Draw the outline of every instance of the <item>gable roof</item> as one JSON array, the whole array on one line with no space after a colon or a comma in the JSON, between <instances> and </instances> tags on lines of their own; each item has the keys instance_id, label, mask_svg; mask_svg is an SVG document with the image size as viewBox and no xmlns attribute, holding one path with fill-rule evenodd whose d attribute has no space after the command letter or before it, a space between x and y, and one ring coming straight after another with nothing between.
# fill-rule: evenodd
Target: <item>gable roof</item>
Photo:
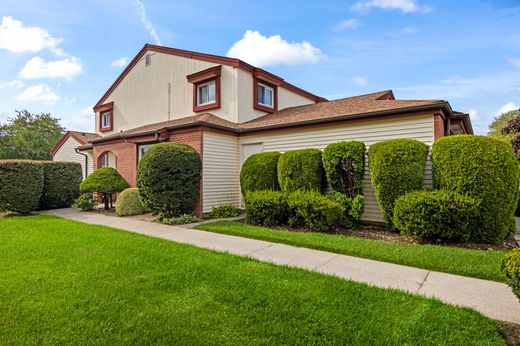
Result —
<instances>
[{"instance_id":1,"label":"gable roof","mask_svg":"<svg viewBox=\"0 0 520 346\"><path fill-rule=\"evenodd\" d=\"M98 134L94 133L83 132L77 131L67 131L64 135L56 145L51 152L51 155L54 156L61 146L65 143L68 138L71 137L77 141L81 145L85 145L92 141L102 137Z\"/></svg>"},{"instance_id":2,"label":"gable roof","mask_svg":"<svg viewBox=\"0 0 520 346\"><path fill-rule=\"evenodd\" d=\"M104 103L108 97L122 81L125 77L145 54L146 52L151 51L193 59L211 62L218 64L240 68L251 73L260 73L273 79L279 81L279 85L316 102L326 101L326 99L299 88L287 82L282 78L260 68L251 65L239 59L184 50L148 44L146 44L132 60L99 100L94 107L94 111Z\"/></svg>"}]
</instances>

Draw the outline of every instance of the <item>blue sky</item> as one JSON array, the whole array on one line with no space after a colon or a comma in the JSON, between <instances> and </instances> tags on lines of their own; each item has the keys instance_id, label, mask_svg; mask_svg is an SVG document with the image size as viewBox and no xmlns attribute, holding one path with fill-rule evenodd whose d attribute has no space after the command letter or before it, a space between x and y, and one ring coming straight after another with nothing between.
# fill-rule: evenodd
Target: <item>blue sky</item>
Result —
<instances>
[{"instance_id":1,"label":"blue sky","mask_svg":"<svg viewBox=\"0 0 520 346\"><path fill-rule=\"evenodd\" d=\"M341 1L217 1L115 0L54 1L0 0L0 122L14 114L14 110L26 108L33 112L52 112L68 129L93 131L93 119L90 109L144 44L151 43L214 54L238 57L262 67L311 92L332 99L391 88L400 99L446 99L455 109L471 113L474 127L478 133L485 133L492 118L501 111L520 107L520 2L511 0L495 1L367 0Z\"/></svg>"}]
</instances>

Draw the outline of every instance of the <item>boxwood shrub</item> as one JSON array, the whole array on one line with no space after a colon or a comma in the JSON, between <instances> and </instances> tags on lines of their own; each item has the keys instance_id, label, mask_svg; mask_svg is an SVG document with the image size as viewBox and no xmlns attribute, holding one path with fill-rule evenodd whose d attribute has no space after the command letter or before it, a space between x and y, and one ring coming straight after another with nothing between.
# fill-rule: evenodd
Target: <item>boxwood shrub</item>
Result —
<instances>
[{"instance_id":1,"label":"boxwood shrub","mask_svg":"<svg viewBox=\"0 0 520 346\"><path fill-rule=\"evenodd\" d=\"M39 162L20 160L2 160L0 163L0 210L21 213L27 213L37 209L42 193L44 181L43 172L43 165Z\"/></svg>"},{"instance_id":2,"label":"boxwood shrub","mask_svg":"<svg viewBox=\"0 0 520 346\"><path fill-rule=\"evenodd\" d=\"M121 192L118 196L116 203L116 212L117 216L122 216L137 215L145 213L146 209L143 205L137 188L127 188Z\"/></svg>"},{"instance_id":3,"label":"boxwood shrub","mask_svg":"<svg viewBox=\"0 0 520 346\"><path fill-rule=\"evenodd\" d=\"M98 169L91 174L84 180L81 182L80 187L81 192L96 192L102 194L105 202L105 209L109 209L109 202L112 203L112 194L115 193L120 192L129 187L128 182L121 176L117 170L111 167L103 167Z\"/></svg>"},{"instance_id":4,"label":"boxwood shrub","mask_svg":"<svg viewBox=\"0 0 520 346\"><path fill-rule=\"evenodd\" d=\"M352 198L347 197L346 195L338 191L330 191L327 197L343 206L345 219L344 218L343 225L346 227L352 227L360 218L364 210L364 196L359 194Z\"/></svg>"},{"instance_id":5,"label":"boxwood shrub","mask_svg":"<svg viewBox=\"0 0 520 346\"><path fill-rule=\"evenodd\" d=\"M93 210L95 205L96 205L96 202L92 193L83 193L76 199L72 205L75 209L76 208L80 209L84 211L88 211Z\"/></svg>"},{"instance_id":6,"label":"boxwood shrub","mask_svg":"<svg viewBox=\"0 0 520 346\"><path fill-rule=\"evenodd\" d=\"M393 219L395 227L400 230L402 234L418 236L423 239L432 240L457 241L466 241L470 239L473 228L474 221L477 216L477 209L479 202L477 199L453 192L442 190L426 191L414 191L401 196L396 200L395 205Z\"/></svg>"},{"instance_id":7,"label":"boxwood shrub","mask_svg":"<svg viewBox=\"0 0 520 346\"><path fill-rule=\"evenodd\" d=\"M212 208L212 211L208 214L212 218L224 218L235 217L239 216L239 211L237 207L233 205L229 204L225 205L223 205L217 206Z\"/></svg>"},{"instance_id":8,"label":"boxwood shrub","mask_svg":"<svg viewBox=\"0 0 520 346\"><path fill-rule=\"evenodd\" d=\"M322 191L326 184L325 174L322 161L322 152L317 149L305 149L301 150L288 151L281 155L278 162L278 179L281 189L285 193L290 193L299 190L315 190Z\"/></svg>"},{"instance_id":9,"label":"boxwood shrub","mask_svg":"<svg viewBox=\"0 0 520 346\"><path fill-rule=\"evenodd\" d=\"M368 153L371 180L379 206L389 227L393 229L393 213L395 200L408 192L421 189L423 185L425 170L425 163L428 151L428 146L420 141L411 139L397 139L383 141L370 146Z\"/></svg>"},{"instance_id":10,"label":"boxwood shrub","mask_svg":"<svg viewBox=\"0 0 520 346\"><path fill-rule=\"evenodd\" d=\"M251 156L246 160L242 166L240 174L240 181L242 192L245 196L246 191L269 190L280 190L277 174L277 166L279 158L281 154L278 152L264 152L262 153L258 153Z\"/></svg>"},{"instance_id":11,"label":"boxwood shrub","mask_svg":"<svg viewBox=\"0 0 520 346\"><path fill-rule=\"evenodd\" d=\"M79 163L50 161L42 161L44 176L44 182L42 194L39 205L39 209L48 209L69 207L79 195L80 191L79 187L82 180L82 168Z\"/></svg>"},{"instance_id":12,"label":"boxwood shrub","mask_svg":"<svg viewBox=\"0 0 520 346\"><path fill-rule=\"evenodd\" d=\"M282 224L287 221L287 204L285 200L283 192L268 190L261 190L259 191L250 191L246 192L245 201L247 214L246 215L246 221L251 224L269 226Z\"/></svg>"},{"instance_id":13,"label":"boxwood shrub","mask_svg":"<svg viewBox=\"0 0 520 346\"><path fill-rule=\"evenodd\" d=\"M505 255L501 262L501 268L504 275L508 283L512 288L517 297L520 299L520 248L515 248L509 252L505 254Z\"/></svg>"},{"instance_id":14,"label":"boxwood shrub","mask_svg":"<svg viewBox=\"0 0 520 346\"><path fill-rule=\"evenodd\" d=\"M514 214L518 198L519 174L518 164L510 146L505 142L491 137L467 135L458 135L441 138L433 144L432 154L434 187L472 196L480 200L478 212L479 216L472 232L472 240L483 242L502 242L506 236L515 232L515 225Z\"/></svg>"},{"instance_id":15,"label":"boxwood shrub","mask_svg":"<svg viewBox=\"0 0 520 346\"><path fill-rule=\"evenodd\" d=\"M319 191L313 190L309 191L303 190L298 190L288 195L287 199L287 203L291 213L289 220L289 224L293 226L306 226L313 230L320 231L327 231L335 228L341 225L344 220L344 208L341 204L322 195Z\"/></svg>"},{"instance_id":16,"label":"boxwood shrub","mask_svg":"<svg viewBox=\"0 0 520 346\"><path fill-rule=\"evenodd\" d=\"M326 173L327 180L333 189L346 195L347 197L352 198L361 193L364 174L365 152L365 146L363 142L357 141L344 141L328 145L324 150L322 155L324 168Z\"/></svg>"},{"instance_id":17,"label":"boxwood shrub","mask_svg":"<svg viewBox=\"0 0 520 346\"><path fill-rule=\"evenodd\" d=\"M168 217L191 213L198 196L201 176L200 172L202 164L199 155L191 146L170 142L153 145L146 153L141 160L139 164L137 178L137 185L145 206L150 210Z\"/></svg>"}]
</instances>

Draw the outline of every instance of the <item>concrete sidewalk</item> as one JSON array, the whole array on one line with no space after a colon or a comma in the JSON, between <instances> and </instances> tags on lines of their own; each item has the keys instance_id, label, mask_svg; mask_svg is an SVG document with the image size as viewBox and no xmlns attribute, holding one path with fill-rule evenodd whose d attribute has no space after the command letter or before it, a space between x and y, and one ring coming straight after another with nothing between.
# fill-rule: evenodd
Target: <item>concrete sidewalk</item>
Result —
<instances>
[{"instance_id":1,"label":"concrete sidewalk","mask_svg":"<svg viewBox=\"0 0 520 346\"><path fill-rule=\"evenodd\" d=\"M437 298L446 303L472 308L493 319L520 324L520 303L508 286L502 283L454 275L349 256L269 242L196 230L94 213L82 212L75 209L60 209L42 212L42 214L53 215L91 224L102 225L181 243L191 244L199 247L256 259L261 261L311 270L383 288L393 288L413 293Z\"/></svg>"}]
</instances>

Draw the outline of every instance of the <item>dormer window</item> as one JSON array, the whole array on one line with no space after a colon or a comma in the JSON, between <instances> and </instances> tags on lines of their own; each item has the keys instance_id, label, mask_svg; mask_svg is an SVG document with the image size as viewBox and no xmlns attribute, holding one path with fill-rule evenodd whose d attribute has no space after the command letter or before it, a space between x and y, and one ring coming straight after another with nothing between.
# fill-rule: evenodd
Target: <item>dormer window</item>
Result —
<instances>
[{"instance_id":1,"label":"dormer window","mask_svg":"<svg viewBox=\"0 0 520 346\"><path fill-rule=\"evenodd\" d=\"M220 108L220 101L221 97L220 92L220 87L221 65L197 72L187 76L188 82L193 84L193 112L198 112Z\"/></svg>"},{"instance_id":2,"label":"dormer window","mask_svg":"<svg viewBox=\"0 0 520 346\"><path fill-rule=\"evenodd\" d=\"M197 85L197 106L201 106L210 104L216 102L216 80L211 80L211 81L203 83Z\"/></svg>"},{"instance_id":3,"label":"dormer window","mask_svg":"<svg viewBox=\"0 0 520 346\"><path fill-rule=\"evenodd\" d=\"M276 112L278 107L277 106L278 102L277 97L277 85L279 84L274 84L276 81L271 82L254 76L253 79L254 100L253 105L254 109L255 109L270 113Z\"/></svg>"},{"instance_id":4,"label":"dormer window","mask_svg":"<svg viewBox=\"0 0 520 346\"><path fill-rule=\"evenodd\" d=\"M102 113L101 114L101 129L107 129L111 127L111 118L110 111L106 111Z\"/></svg>"},{"instance_id":5,"label":"dormer window","mask_svg":"<svg viewBox=\"0 0 520 346\"><path fill-rule=\"evenodd\" d=\"M273 108L274 94L274 90L273 88L268 86L261 83L258 83L257 87L258 99L258 103L261 105L268 107Z\"/></svg>"},{"instance_id":6,"label":"dormer window","mask_svg":"<svg viewBox=\"0 0 520 346\"><path fill-rule=\"evenodd\" d=\"M114 104L115 103L111 102L94 108L94 112L99 113L98 124L98 130L101 132L111 131L113 128L114 117L113 116L113 110Z\"/></svg>"}]
</instances>

